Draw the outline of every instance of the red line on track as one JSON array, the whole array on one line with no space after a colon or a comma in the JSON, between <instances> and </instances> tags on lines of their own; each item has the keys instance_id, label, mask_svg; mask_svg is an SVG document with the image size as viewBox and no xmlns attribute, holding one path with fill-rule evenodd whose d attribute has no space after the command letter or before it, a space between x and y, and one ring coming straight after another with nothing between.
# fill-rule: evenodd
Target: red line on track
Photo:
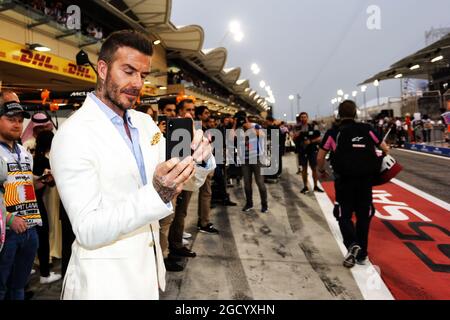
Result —
<instances>
[{"instance_id":1,"label":"red line on track","mask_svg":"<svg viewBox=\"0 0 450 320\"><path fill-rule=\"evenodd\" d=\"M380 268L382 278L396 299L450 299L450 212L419 196L393 183L374 188L374 203L378 212L372 221L369 238L369 256L372 263ZM334 202L334 186L332 182L326 182L322 184L331 200Z\"/></svg>"}]
</instances>

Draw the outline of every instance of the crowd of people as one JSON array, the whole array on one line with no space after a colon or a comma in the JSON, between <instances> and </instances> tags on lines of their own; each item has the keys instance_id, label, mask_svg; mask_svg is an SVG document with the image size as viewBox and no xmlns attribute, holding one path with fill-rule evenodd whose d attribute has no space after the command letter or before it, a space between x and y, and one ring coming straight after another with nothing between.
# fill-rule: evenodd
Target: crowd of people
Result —
<instances>
[{"instance_id":1,"label":"crowd of people","mask_svg":"<svg viewBox=\"0 0 450 320\"><path fill-rule=\"evenodd\" d=\"M173 70L169 70L168 75L168 84L171 85L182 84L186 87L190 87L201 90L205 93L219 97L227 97L228 93L222 88L211 83L206 82L201 76L197 76L193 73L191 74L186 72L180 71L174 72Z\"/></svg>"},{"instance_id":2,"label":"crowd of people","mask_svg":"<svg viewBox=\"0 0 450 320\"><path fill-rule=\"evenodd\" d=\"M50 151L54 126L47 114L39 113L34 114L27 128L23 131L23 118L30 118L30 114L23 109L19 102L18 96L13 91L3 91L0 95L0 139L2 159L3 164L6 168L2 173L1 179L4 183L2 202L5 228L2 224L2 232L6 231L3 236L4 243L0 258L0 301L6 298L16 300L25 298L24 289L27 283L36 254L39 262L40 284L48 284L60 280L62 275L51 272L50 263L49 219L47 211L46 196L55 185L50 169L50 165L48 157Z\"/></svg>"},{"instance_id":3,"label":"crowd of people","mask_svg":"<svg viewBox=\"0 0 450 320\"><path fill-rule=\"evenodd\" d=\"M23 2L28 5L33 8L33 9L42 13L46 16L52 19L61 25L70 26L75 25L74 19L77 19L76 12L67 12L68 6L63 4L61 1L47 0L28 0ZM81 15L81 21L80 25L82 34L89 36L98 40L104 39L104 32L102 27L83 15Z\"/></svg>"},{"instance_id":4,"label":"crowd of people","mask_svg":"<svg viewBox=\"0 0 450 320\"><path fill-rule=\"evenodd\" d=\"M369 122L376 130L381 137L386 137L386 142L393 147L403 147L407 143L419 143L428 144L445 140L446 124L441 120L435 121L430 119L428 115L423 115L413 118L408 114L403 117L379 117Z\"/></svg>"},{"instance_id":5,"label":"crowd of people","mask_svg":"<svg viewBox=\"0 0 450 320\"><path fill-rule=\"evenodd\" d=\"M0 97L0 152L5 183L1 221L0 284L0 299L24 299L26 286L37 254L39 262L40 282L45 285L66 277L62 298L67 299L159 299L159 290L165 287L165 271L180 272L184 269L183 259L193 259L197 255L190 247L191 234L185 231L185 222L194 194L197 193L197 231L213 236L221 233L214 224L211 211L215 206L237 206L228 193L230 178L242 178L245 195L241 211L268 214L270 209L266 185L268 178L281 179L287 140L294 143L298 161L298 174L302 175L303 187L299 192L305 195L310 192L307 176L308 167L313 171L313 192L323 193L317 180L328 176L325 161L329 153L335 180L336 201L334 214L339 223L348 252L342 264L349 269L357 263L364 264L368 256L368 229L373 216L372 189L374 176L381 170L375 148L390 152L380 133L369 125L355 122L357 107L353 101L343 101L339 107L339 122L322 136L319 124L310 121L306 112L301 113L292 127L269 116L265 119L248 115L244 110L232 115L213 116L207 106L196 106L193 97L160 98L157 112L149 105L141 105L131 112L143 85L142 77L125 76L117 70L134 65L135 71L145 74L150 69L151 45L140 33L130 31L112 33L103 45L98 59L99 85L95 92L88 94L84 106L72 114L54 135L52 121L45 113L35 113L25 131L22 122L31 115L24 110L16 93L2 90ZM168 132L168 119L177 117L195 119L202 130L194 130L191 145L192 155L182 160L176 158L166 159L163 136ZM60 216L62 228L61 250L62 274L52 273L50 263L51 256L49 222L54 216ZM271 163L277 163L277 172L271 177L264 177L262 173ZM254 209L253 178L259 191L260 207ZM53 205L46 197L57 190L60 196ZM218 149L212 147L218 138L223 140ZM279 157L271 156L267 149L274 150ZM356 214L356 225L351 219Z\"/></svg>"}]
</instances>

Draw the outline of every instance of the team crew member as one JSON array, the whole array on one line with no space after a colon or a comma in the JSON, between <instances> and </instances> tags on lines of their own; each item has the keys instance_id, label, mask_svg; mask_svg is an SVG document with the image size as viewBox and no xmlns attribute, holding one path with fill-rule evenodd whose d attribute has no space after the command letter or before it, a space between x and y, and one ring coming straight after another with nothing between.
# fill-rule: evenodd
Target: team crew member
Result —
<instances>
[{"instance_id":1,"label":"team crew member","mask_svg":"<svg viewBox=\"0 0 450 320\"><path fill-rule=\"evenodd\" d=\"M299 159L299 164L302 168L302 178L304 187L301 191L301 193L305 194L309 192L308 183L308 178L307 174L309 165L312 171L314 186L314 191L318 192L322 192L324 191L317 186L317 173L316 171L318 146L321 140L321 132L311 124L308 123L308 115L305 111L299 115L300 121L295 130L294 137Z\"/></svg>"},{"instance_id":2,"label":"team crew member","mask_svg":"<svg viewBox=\"0 0 450 320\"><path fill-rule=\"evenodd\" d=\"M364 264L368 255L368 238L370 222L375 212L372 202L372 187L374 179L379 172L381 163L376 154L376 148L380 148L387 154L389 150L387 145L381 141L370 125L355 122L357 111L356 104L352 101L348 100L341 103L339 107L339 115L341 122L339 126L328 131L323 138L318 155L318 171L322 177L326 177L325 164L325 157L328 152L333 152L331 163L334 173L336 202L333 214L337 220L348 252L344 260L344 266L350 268L356 264ZM356 216L356 227L352 220L353 212Z\"/></svg>"},{"instance_id":3,"label":"team crew member","mask_svg":"<svg viewBox=\"0 0 450 320\"><path fill-rule=\"evenodd\" d=\"M12 91L0 92L0 155L7 164L7 177L4 186L4 202L6 209L6 215L7 227L4 246L0 254L0 300L24 300L24 289L31 271L38 247L38 238L36 226L42 224L41 218L35 193L35 188L43 188L43 184L33 177L33 159L30 153L22 146L17 143L23 130L23 117L30 118L29 114L25 112L19 102L18 96Z\"/></svg>"},{"instance_id":4,"label":"team crew member","mask_svg":"<svg viewBox=\"0 0 450 320\"><path fill-rule=\"evenodd\" d=\"M143 35L134 31L119 31L111 34L101 46L98 63L98 81L96 91L88 95L82 107L63 124L55 136L50 157L51 166L62 201L69 217L76 237L70 262L64 280L62 298L67 299L159 299L159 289L165 290L165 270L159 240L159 220L172 213L171 201L180 193L185 183L195 174L204 180L209 171L194 164L205 161L212 170L216 167L211 154L211 147L201 130L196 131L191 146L195 153L181 162L175 158L165 162L165 142L159 129L149 116L131 109L135 103L143 86L145 78L149 75L153 50L150 41Z\"/></svg>"}]
</instances>

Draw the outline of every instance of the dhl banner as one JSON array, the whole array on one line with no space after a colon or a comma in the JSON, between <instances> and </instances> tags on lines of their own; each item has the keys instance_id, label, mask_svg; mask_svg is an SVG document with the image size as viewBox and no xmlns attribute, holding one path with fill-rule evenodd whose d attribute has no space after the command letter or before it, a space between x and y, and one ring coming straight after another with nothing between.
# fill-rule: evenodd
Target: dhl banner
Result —
<instances>
[{"instance_id":1,"label":"dhl banner","mask_svg":"<svg viewBox=\"0 0 450 320\"><path fill-rule=\"evenodd\" d=\"M96 76L92 68L84 66L78 66L75 62L47 53L29 50L29 49L22 45L2 39L0 39L0 61L2 61L27 67L73 78L80 80L96 83Z\"/></svg>"}]
</instances>

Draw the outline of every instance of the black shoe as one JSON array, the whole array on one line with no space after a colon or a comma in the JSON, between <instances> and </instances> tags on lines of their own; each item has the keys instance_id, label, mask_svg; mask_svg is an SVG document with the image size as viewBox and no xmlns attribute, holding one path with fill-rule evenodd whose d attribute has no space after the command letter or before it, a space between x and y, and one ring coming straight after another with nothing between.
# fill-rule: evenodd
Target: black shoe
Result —
<instances>
[{"instance_id":1,"label":"black shoe","mask_svg":"<svg viewBox=\"0 0 450 320\"><path fill-rule=\"evenodd\" d=\"M269 211L267 206L263 206L261 210L262 213L268 213L268 211Z\"/></svg>"},{"instance_id":2,"label":"black shoe","mask_svg":"<svg viewBox=\"0 0 450 320\"><path fill-rule=\"evenodd\" d=\"M179 263L184 261L185 259L179 256L177 256L171 253L168 254L168 259L174 262ZM170 252L171 251L174 249L170 248Z\"/></svg>"},{"instance_id":3,"label":"black shoe","mask_svg":"<svg viewBox=\"0 0 450 320\"><path fill-rule=\"evenodd\" d=\"M204 227L200 227L199 231L203 233L213 234L217 234L220 232L217 229L212 226L212 223L209 223L208 225Z\"/></svg>"},{"instance_id":4,"label":"black shoe","mask_svg":"<svg viewBox=\"0 0 450 320\"><path fill-rule=\"evenodd\" d=\"M171 254L178 256L184 257L188 257L192 258L196 257L196 253L193 251L192 251L186 247L181 247L183 248L175 248L171 249Z\"/></svg>"},{"instance_id":5,"label":"black shoe","mask_svg":"<svg viewBox=\"0 0 450 320\"><path fill-rule=\"evenodd\" d=\"M235 203L230 200L227 200L223 202L222 205L225 206L237 206L237 203Z\"/></svg>"},{"instance_id":6,"label":"black shoe","mask_svg":"<svg viewBox=\"0 0 450 320\"><path fill-rule=\"evenodd\" d=\"M166 270L170 272L180 272L184 270L184 267L178 264L173 260L169 258L165 258L167 259L164 259L164 262Z\"/></svg>"},{"instance_id":7,"label":"black shoe","mask_svg":"<svg viewBox=\"0 0 450 320\"><path fill-rule=\"evenodd\" d=\"M314 189L315 192L324 193L324 190L323 190L316 186Z\"/></svg>"},{"instance_id":8,"label":"black shoe","mask_svg":"<svg viewBox=\"0 0 450 320\"><path fill-rule=\"evenodd\" d=\"M355 264L356 262L356 258L358 255L361 249L362 248L358 245L352 245L349 249L347 255L346 255L344 260L343 265L348 268L352 268Z\"/></svg>"},{"instance_id":9,"label":"black shoe","mask_svg":"<svg viewBox=\"0 0 450 320\"><path fill-rule=\"evenodd\" d=\"M242 210L244 212L249 212L252 208L253 210L253 205L247 204L246 204Z\"/></svg>"},{"instance_id":10,"label":"black shoe","mask_svg":"<svg viewBox=\"0 0 450 320\"><path fill-rule=\"evenodd\" d=\"M365 254L362 251L362 249L356 257L356 264L361 265L366 265L369 261L367 253Z\"/></svg>"},{"instance_id":11,"label":"black shoe","mask_svg":"<svg viewBox=\"0 0 450 320\"><path fill-rule=\"evenodd\" d=\"M365 257L360 257L356 258L356 264L361 265L366 265L369 261L368 257L367 256Z\"/></svg>"},{"instance_id":12,"label":"black shoe","mask_svg":"<svg viewBox=\"0 0 450 320\"><path fill-rule=\"evenodd\" d=\"M302 194L307 194L309 191L308 187L304 187L300 192Z\"/></svg>"}]
</instances>

